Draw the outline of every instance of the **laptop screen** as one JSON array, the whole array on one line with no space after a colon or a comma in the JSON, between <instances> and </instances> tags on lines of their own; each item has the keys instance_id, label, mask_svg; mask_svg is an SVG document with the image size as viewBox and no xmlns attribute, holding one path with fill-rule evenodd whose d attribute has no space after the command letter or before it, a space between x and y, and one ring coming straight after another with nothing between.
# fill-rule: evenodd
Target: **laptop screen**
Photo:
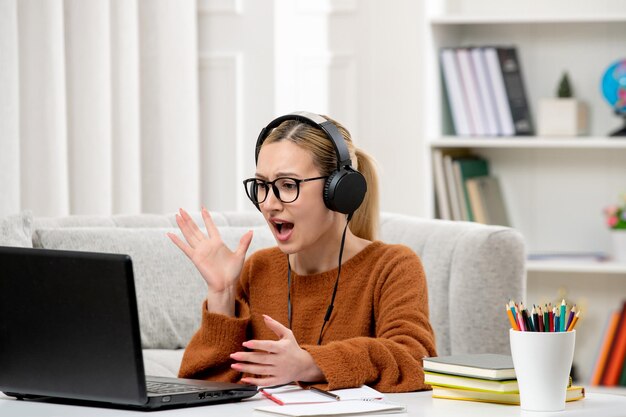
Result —
<instances>
[{"instance_id":1,"label":"laptop screen","mask_svg":"<svg viewBox=\"0 0 626 417\"><path fill-rule=\"evenodd\" d=\"M132 404L144 404L147 400L131 259L126 255L0 247L0 391L17 393Z\"/></svg>"}]
</instances>

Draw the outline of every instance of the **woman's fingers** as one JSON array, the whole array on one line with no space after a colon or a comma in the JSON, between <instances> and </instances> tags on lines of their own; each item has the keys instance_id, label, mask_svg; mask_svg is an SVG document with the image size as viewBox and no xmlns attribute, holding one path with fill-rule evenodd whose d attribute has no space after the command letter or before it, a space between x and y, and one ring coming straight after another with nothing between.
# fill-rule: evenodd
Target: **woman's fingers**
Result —
<instances>
[{"instance_id":1,"label":"woman's fingers","mask_svg":"<svg viewBox=\"0 0 626 417\"><path fill-rule=\"evenodd\" d=\"M279 322L275 320L269 316L264 314L263 314L265 325L271 330L280 338L288 337L291 335L291 331L286 327Z\"/></svg>"},{"instance_id":2,"label":"woman's fingers","mask_svg":"<svg viewBox=\"0 0 626 417\"><path fill-rule=\"evenodd\" d=\"M187 221L185 219L182 214L182 209L180 209L180 212L176 215L175 219L177 224L183 235L188 244L195 248L197 241L194 233L189 226Z\"/></svg>"},{"instance_id":3,"label":"woman's fingers","mask_svg":"<svg viewBox=\"0 0 626 417\"><path fill-rule=\"evenodd\" d=\"M219 231L215 225L209 212L205 207L202 207L201 212L205 227L210 238L211 237L216 237L220 236Z\"/></svg>"},{"instance_id":4,"label":"woman's fingers","mask_svg":"<svg viewBox=\"0 0 626 417\"><path fill-rule=\"evenodd\" d=\"M173 242L173 243L183 251L187 257L191 259L193 254L191 247L183 242L178 236L172 233L167 233L167 235Z\"/></svg>"},{"instance_id":5,"label":"woman's fingers","mask_svg":"<svg viewBox=\"0 0 626 417\"><path fill-rule=\"evenodd\" d=\"M251 230L244 234L241 238L239 244L236 250L236 254L239 256L245 257L245 255L251 243L251 241L253 237L253 231Z\"/></svg>"},{"instance_id":6,"label":"woman's fingers","mask_svg":"<svg viewBox=\"0 0 626 417\"><path fill-rule=\"evenodd\" d=\"M206 238L195 222L187 212L181 208L180 211L181 216L191 234L196 241L200 241Z\"/></svg>"}]
</instances>

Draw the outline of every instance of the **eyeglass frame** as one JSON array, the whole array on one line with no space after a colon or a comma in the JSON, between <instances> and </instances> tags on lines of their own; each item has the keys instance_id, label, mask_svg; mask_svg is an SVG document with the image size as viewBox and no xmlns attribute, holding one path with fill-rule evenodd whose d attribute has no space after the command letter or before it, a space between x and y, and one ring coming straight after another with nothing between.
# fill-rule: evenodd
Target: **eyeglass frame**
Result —
<instances>
[{"instance_id":1,"label":"eyeglass frame","mask_svg":"<svg viewBox=\"0 0 626 417\"><path fill-rule=\"evenodd\" d=\"M279 177L270 182L259 178L249 178L243 181L244 189L245 187L246 194L253 204L258 205L266 201L269 194L270 187L274 195L278 200L285 204L292 203L298 199L300 191L300 183L323 179L328 179L329 175L309 178L301 179L290 177ZM290 201L284 201L280 196L280 192L275 183L280 180L291 180L295 182L296 186L296 195L294 199ZM263 200L255 201L250 194L248 183L253 182L258 182L262 182L266 190L266 194Z\"/></svg>"}]
</instances>

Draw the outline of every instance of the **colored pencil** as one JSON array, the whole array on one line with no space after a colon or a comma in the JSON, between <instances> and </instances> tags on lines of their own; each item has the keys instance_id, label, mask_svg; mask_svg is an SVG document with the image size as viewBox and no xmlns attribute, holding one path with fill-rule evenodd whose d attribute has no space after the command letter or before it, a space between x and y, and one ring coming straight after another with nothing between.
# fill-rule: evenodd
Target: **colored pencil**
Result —
<instances>
[{"instance_id":1,"label":"colored pencil","mask_svg":"<svg viewBox=\"0 0 626 417\"><path fill-rule=\"evenodd\" d=\"M516 321L513 316L513 314L510 307L506 304L505 303L505 307L511 326L512 329L517 331L519 329L517 325Z\"/></svg>"},{"instance_id":2,"label":"colored pencil","mask_svg":"<svg viewBox=\"0 0 626 417\"><path fill-rule=\"evenodd\" d=\"M578 320L579 319L580 311L577 311L575 315L567 329L567 331L572 331L575 327Z\"/></svg>"},{"instance_id":3,"label":"colored pencil","mask_svg":"<svg viewBox=\"0 0 626 417\"><path fill-rule=\"evenodd\" d=\"M567 307L564 299L562 299L562 302L560 308L560 332L564 332L566 328L565 326L566 322L566 309Z\"/></svg>"}]
</instances>

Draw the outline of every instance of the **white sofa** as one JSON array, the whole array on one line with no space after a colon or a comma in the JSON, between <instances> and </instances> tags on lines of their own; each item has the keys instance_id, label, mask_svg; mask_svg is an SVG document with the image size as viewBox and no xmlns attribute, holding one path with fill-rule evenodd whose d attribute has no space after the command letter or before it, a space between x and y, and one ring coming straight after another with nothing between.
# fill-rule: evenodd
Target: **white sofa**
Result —
<instances>
[{"instance_id":1,"label":"white sofa","mask_svg":"<svg viewBox=\"0 0 626 417\"><path fill-rule=\"evenodd\" d=\"M421 257L426 271L429 293L430 318L435 331L438 355L487 352L509 353L508 322L503 307L508 299L521 300L525 293L525 248L521 235L513 229L472 223L422 219L385 212L381 217L380 239L389 243L399 243L409 246ZM173 215L155 215L73 216L53 218L33 218L29 212L0 219L0 245L93 251L129 254L133 260L146 374L170 376L177 374L185 345L200 324L200 304L206 293L205 284L191 263L165 236L168 231L178 232ZM211 214L226 243L233 249L244 231L254 229L254 236L248 255L260 248L274 245L273 238L260 214L255 212L216 213ZM193 217L202 225L199 213L193 213Z\"/></svg>"}]
</instances>

